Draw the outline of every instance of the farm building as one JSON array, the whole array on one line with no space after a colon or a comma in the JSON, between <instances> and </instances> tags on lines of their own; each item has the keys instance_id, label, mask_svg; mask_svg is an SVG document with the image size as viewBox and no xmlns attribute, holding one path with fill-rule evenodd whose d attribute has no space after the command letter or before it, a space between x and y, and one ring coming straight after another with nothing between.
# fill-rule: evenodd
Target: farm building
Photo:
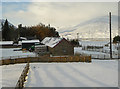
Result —
<instances>
[{"instance_id":1,"label":"farm building","mask_svg":"<svg viewBox=\"0 0 120 89\"><path fill-rule=\"evenodd\" d=\"M22 49L24 49L29 50L33 45L34 47L36 43L40 43L40 41L38 40L22 40Z\"/></svg>"},{"instance_id":2,"label":"farm building","mask_svg":"<svg viewBox=\"0 0 120 89\"><path fill-rule=\"evenodd\" d=\"M74 53L74 46L68 41L64 38L56 37L47 37L43 39L41 43L45 45L44 48L46 45L46 50L50 52L49 53L55 56L69 55L73 55Z\"/></svg>"},{"instance_id":3,"label":"farm building","mask_svg":"<svg viewBox=\"0 0 120 89\"><path fill-rule=\"evenodd\" d=\"M48 46L42 45L36 45L35 48L35 52L38 56L47 55L48 54L49 56L49 53Z\"/></svg>"}]
</instances>

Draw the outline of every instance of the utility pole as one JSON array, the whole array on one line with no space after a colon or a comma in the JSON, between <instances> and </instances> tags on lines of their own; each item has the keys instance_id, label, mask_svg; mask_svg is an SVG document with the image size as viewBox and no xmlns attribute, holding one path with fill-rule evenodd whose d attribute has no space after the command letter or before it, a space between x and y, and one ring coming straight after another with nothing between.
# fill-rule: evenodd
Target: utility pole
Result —
<instances>
[{"instance_id":1,"label":"utility pole","mask_svg":"<svg viewBox=\"0 0 120 89\"><path fill-rule=\"evenodd\" d=\"M77 39L79 42L79 33L77 33Z\"/></svg>"},{"instance_id":2,"label":"utility pole","mask_svg":"<svg viewBox=\"0 0 120 89\"><path fill-rule=\"evenodd\" d=\"M111 32L111 12L109 12L109 23L110 35L110 57L112 60L112 46L111 37L112 39Z\"/></svg>"}]
</instances>

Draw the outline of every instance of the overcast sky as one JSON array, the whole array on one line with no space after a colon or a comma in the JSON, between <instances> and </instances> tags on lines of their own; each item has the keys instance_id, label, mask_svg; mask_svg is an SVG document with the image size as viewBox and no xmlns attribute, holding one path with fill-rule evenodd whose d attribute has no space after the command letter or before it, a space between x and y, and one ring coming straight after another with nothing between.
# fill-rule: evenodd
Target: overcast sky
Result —
<instances>
[{"instance_id":1,"label":"overcast sky","mask_svg":"<svg viewBox=\"0 0 120 89\"><path fill-rule=\"evenodd\" d=\"M102 16L107 16L108 14L108 12L112 12L112 15L117 15L118 13L118 7L117 2L82 2L35 2L3 2L2 5L2 15L5 20L6 18L12 23L17 26L17 25L21 23L28 26L35 25L41 22L42 23L46 24L51 24L51 26L53 26L57 28L61 28L66 27L73 26L85 21Z\"/></svg>"}]
</instances>

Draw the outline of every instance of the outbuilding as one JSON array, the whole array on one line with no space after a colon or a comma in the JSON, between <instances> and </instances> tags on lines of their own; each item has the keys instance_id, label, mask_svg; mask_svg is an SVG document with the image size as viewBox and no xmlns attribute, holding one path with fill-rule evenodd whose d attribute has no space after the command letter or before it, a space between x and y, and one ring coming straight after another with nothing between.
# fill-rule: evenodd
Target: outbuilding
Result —
<instances>
[{"instance_id":1,"label":"outbuilding","mask_svg":"<svg viewBox=\"0 0 120 89\"><path fill-rule=\"evenodd\" d=\"M22 40L22 49L24 49L29 50L32 46L36 46L34 45L41 42L38 40Z\"/></svg>"},{"instance_id":2,"label":"outbuilding","mask_svg":"<svg viewBox=\"0 0 120 89\"><path fill-rule=\"evenodd\" d=\"M64 38L56 37L47 37L43 39L41 43L45 45L45 46L49 48L46 49L50 52L49 53L55 56L69 55L73 55L74 53L74 47L69 41Z\"/></svg>"}]
</instances>

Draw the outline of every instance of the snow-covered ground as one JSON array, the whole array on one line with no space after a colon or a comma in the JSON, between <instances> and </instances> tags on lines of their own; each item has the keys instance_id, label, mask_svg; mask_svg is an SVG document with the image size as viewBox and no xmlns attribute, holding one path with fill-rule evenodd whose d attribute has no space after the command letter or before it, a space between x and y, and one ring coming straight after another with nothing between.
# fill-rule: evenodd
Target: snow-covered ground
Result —
<instances>
[{"instance_id":1,"label":"snow-covered ground","mask_svg":"<svg viewBox=\"0 0 120 89\"><path fill-rule=\"evenodd\" d=\"M0 66L2 72L2 87L15 87L18 80L25 66L25 64L16 64L14 65L6 65ZM1 77L0 79L1 80ZM0 81L0 82L1 82L1 81Z\"/></svg>"},{"instance_id":2,"label":"snow-covered ground","mask_svg":"<svg viewBox=\"0 0 120 89\"><path fill-rule=\"evenodd\" d=\"M77 62L69 63L30 63L30 70L28 76L26 84L25 82L25 87L117 87L118 85L118 60L92 60L92 62L90 63ZM0 66L1 69L2 67L2 87L15 87L16 84L19 78L21 73L25 66L25 64L17 64L13 65L8 65ZM0 78L0 84L1 82L1 76Z\"/></svg>"},{"instance_id":3,"label":"snow-covered ground","mask_svg":"<svg viewBox=\"0 0 120 89\"><path fill-rule=\"evenodd\" d=\"M0 52L2 52L2 56L4 60L5 59L12 57L10 56L14 56L19 57L17 56L21 57L34 56L35 56L35 53L31 52L27 52L19 51L13 51L16 49L21 49L19 48L0 48ZM1 61L1 56L0 59Z\"/></svg>"},{"instance_id":4,"label":"snow-covered ground","mask_svg":"<svg viewBox=\"0 0 120 89\"><path fill-rule=\"evenodd\" d=\"M104 60L92 60L92 63L81 63L83 62L75 63L31 63L30 66L30 70L27 81L25 85L27 87L117 87L118 85L118 61L116 60L108 60L110 61Z\"/></svg>"}]
</instances>

